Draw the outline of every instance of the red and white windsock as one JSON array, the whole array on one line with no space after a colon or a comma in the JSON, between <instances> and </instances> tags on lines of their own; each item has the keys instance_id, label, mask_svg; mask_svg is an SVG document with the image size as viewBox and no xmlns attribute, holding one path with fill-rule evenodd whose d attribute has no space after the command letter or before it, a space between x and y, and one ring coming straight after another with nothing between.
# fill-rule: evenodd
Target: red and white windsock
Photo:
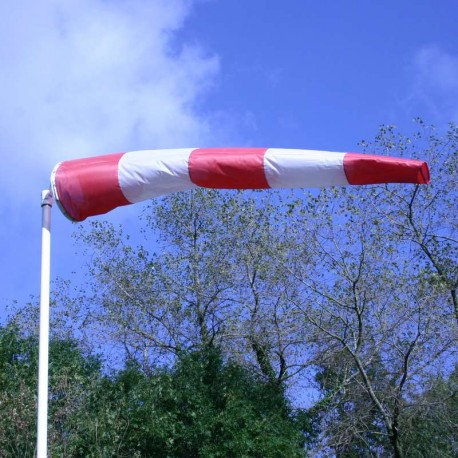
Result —
<instances>
[{"instance_id":1,"label":"red and white windsock","mask_svg":"<svg viewBox=\"0 0 458 458\"><path fill-rule=\"evenodd\" d=\"M196 187L231 189L295 188L390 183L407 183L424 184L429 183L429 171L426 163L422 161L354 153L343 153L309 150L262 148L192 148L186 149L152 150L136 151L67 161L57 164L52 172L51 181L53 195L64 214L74 221L82 221L88 217L106 213L117 207L138 202L155 197Z\"/></svg>"}]
</instances>

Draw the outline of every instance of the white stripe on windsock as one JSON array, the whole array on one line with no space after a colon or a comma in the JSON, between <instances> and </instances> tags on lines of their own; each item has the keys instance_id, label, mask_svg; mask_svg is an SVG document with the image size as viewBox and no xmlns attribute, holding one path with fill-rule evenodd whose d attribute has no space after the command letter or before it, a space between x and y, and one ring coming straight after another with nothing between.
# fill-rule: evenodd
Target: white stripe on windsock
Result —
<instances>
[{"instance_id":1,"label":"white stripe on windsock","mask_svg":"<svg viewBox=\"0 0 458 458\"><path fill-rule=\"evenodd\" d=\"M308 150L306 155L304 155L304 150L294 149L280 149L272 148L267 150L264 157L264 167L266 178L271 188L287 188L318 187L348 185L349 184L344 171L343 162L345 153Z\"/></svg>"},{"instance_id":2,"label":"white stripe on windsock","mask_svg":"<svg viewBox=\"0 0 458 458\"><path fill-rule=\"evenodd\" d=\"M185 149L171 149L155 150L153 154L151 150L128 152L123 155L119 161L118 170L118 177L120 186L125 197L129 202L134 203L140 202L144 200L175 192L183 191L196 187L190 180L188 168L189 158L193 148Z\"/></svg>"}]
</instances>

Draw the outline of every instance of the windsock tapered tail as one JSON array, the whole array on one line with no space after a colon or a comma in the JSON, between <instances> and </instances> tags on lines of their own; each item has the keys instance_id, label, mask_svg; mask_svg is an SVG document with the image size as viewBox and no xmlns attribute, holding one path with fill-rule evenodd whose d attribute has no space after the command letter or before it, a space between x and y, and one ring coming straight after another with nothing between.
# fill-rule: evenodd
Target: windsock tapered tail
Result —
<instances>
[{"instance_id":1,"label":"windsock tapered tail","mask_svg":"<svg viewBox=\"0 0 458 458\"><path fill-rule=\"evenodd\" d=\"M429 184L429 171L426 163L417 160L353 153L343 153L309 150L265 148L190 148L188 149L149 150L121 153L61 162L55 166L51 178L51 183L53 195L64 214L73 221L82 221L88 217L106 213L115 208L163 195L199 187L231 189L299 188L390 183Z\"/></svg>"}]
</instances>

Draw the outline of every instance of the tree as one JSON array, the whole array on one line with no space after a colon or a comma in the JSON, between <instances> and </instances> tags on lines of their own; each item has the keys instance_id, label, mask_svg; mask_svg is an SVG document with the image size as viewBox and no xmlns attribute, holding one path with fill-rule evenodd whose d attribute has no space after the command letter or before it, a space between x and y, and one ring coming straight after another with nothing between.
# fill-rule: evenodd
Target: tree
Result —
<instances>
[{"instance_id":1,"label":"tree","mask_svg":"<svg viewBox=\"0 0 458 458\"><path fill-rule=\"evenodd\" d=\"M419 122L419 130L408 138L391 126L383 126L374 141L361 144L371 153L426 158L432 170L431 186L379 185L362 188L339 188L286 194L272 191L247 193L196 190L153 201L144 214L145 236L158 237L134 249L121 233L108 224L94 223L90 231L82 231L78 239L90 250L92 290L68 301L68 308L75 304L88 333L109 336L147 371L159 363L170 364L183 352L221 347L223 354L256 371L264 380L281 389L299 382L314 381L324 397L315 408L324 427L322 444L340 453L406 456L406 440L412 418L425 412L419 396L428 382L447 379L456 350L458 318L456 296L458 278L457 189L458 128L452 124L444 135L437 135L434 129Z\"/></svg>"},{"instance_id":2,"label":"tree","mask_svg":"<svg viewBox=\"0 0 458 458\"><path fill-rule=\"evenodd\" d=\"M311 433L306 416L293 410L278 387L260 379L257 375L232 362L224 362L218 349L179 355L176 365L170 369L158 368L146 375L135 362L128 363L125 369L116 371L109 376L102 373L100 362L90 355L84 355L73 340L52 339L51 343L50 367L49 451L52 455L71 457L150 457L208 457L225 456L250 457L305 456L305 433ZM17 326L9 323L0 333L0 456L33 457L35 446L37 339L21 335Z\"/></svg>"},{"instance_id":3,"label":"tree","mask_svg":"<svg viewBox=\"0 0 458 458\"><path fill-rule=\"evenodd\" d=\"M372 449L368 436L384 436L391 446L381 445L386 454L390 449L395 457L405 456L403 431L412 416L420 415L424 407L421 403L411 403L417 391L429 381L431 373L445 374L456 349L457 339L456 325L457 243L456 219L452 216L455 209L458 131L454 125L443 138L433 137L429 127L421 125L422 131L410 139L396 133L393 127L383 127L374 144L365 144L377 153L394 151L416 157L421 142L427 142L419 154L430 162L434 183L431 187L374 186L362 189L345 189L325 190L309 201L302 220L304 255L299 250L289 271L302 283L302 291L290 296L304 322L313 325L319 373L333 373L337 379L331 384L334 400L328 413L335 422L328 424L327 443L336 450L358 443L366 443L366 453ZM362 422L360 402L365 403L364 416L369 412L372 420ZM328 215L310 224L308 215ZM379 456L381 452L375 447L371 456ZM305 255L309 256L307 265L301 262Z\"/></svg>"},{"instance_id":4,"label":"tree","mask_svg":"<svg viewBox=\"0 0 458 458\"><path fill-rule=\"evenodd\" d=\"M93 222L91 231L79 233L78 240L86 245L91 260L89 285L84 294L73 302L78 308L83 304L83 321L94 326L93 335L111 335L114 342L121 343L127 353L145 365L172 360L180 352L216 345L240 361L252 364L267 379L281 383L302 369L303 365L298 365L293 357L305 344L298 341L292 346L289 341L300 330L291 313L291 305L287 298L282 269L282 253L286 253L286 240L278 221L282 216L275 211L278 194L272 192L263 198L259 193L249 194L238 192L219 193L215 191L197 190L192 192L173 195L151 204L145 215L147 235L155 234L160 238L135 249L109 224ZM66 310L73 307L67 299Z\"/></svg>"},{"instance_id":5,"label":"tree","mask_svg":"<svg viewBox=\"0 0 458 458\"><path fill-rule=\"evenodd\" d=\"M175 366L170 370L160 370L150 375L144 374L136 364L131 365L105 384L102 395L109 402L100 404L103 409L110 406L105 412L96 413L96 417L108 422L98 426L111 434L97 446L106 451L116 443L113 439L123 436L122 444L116 448L116 456L144 456L167 457L224 457L228 456L249 457L305 456L303 426L296 418L281 393L237 365L223 362L218 350L208 352L197 352L187 355L180 355ZM91 456L96 431L92 430L84 441L87 445L80 450L81 456ZM124 421L111 422L112 417Z\"/></svg>"},{"instance_id":6,"label":"tree","mask_svg":"<svg viewBox=\"0 0 458 458\"><path fill-rule=\"evenodd\" d=\"M458 367L455 368L451 375L447 378L436 377L432 376L428 384L431 388L418 395L414 402L423 406L419 414L410 417L404 432L405 453L407 457L418 458L425 456L433 458L450 458L458 456L458 441L456 432L458 427Z\"/></svg>"},{"instance_id":7,"label":"tree","mask_svg":"<svg viewBox=\"0 0 458 458\"><path fill-rule=\"evenodd\" d=\"M17 329L13 324L0 329L0 433L0 456L32 456L35 447L34 438L35 421L34 414L36 393L33 389L37 386L30 372L36 367L36 360L32 342L20 339Z\"/></svg>"},{"instance_id":8,"label":"tree","mask_svg":"<svg viewBox=\"0 0 458 458\"><path fill-rule=\"evenodd\" d=\"M36 441L36 413L38 358L38 340L36 336L22 334L17 324L13 320L0 330L0 456L11 457L34 457ZM101 377L99 360L89 355L84 355L78 348L77 343L73 340L65 340L53 339L50 343L50 355L49 378L50 390L49 415L51 419L48 432L49 449L51 453L62 456L72 456L74 443L79 433L88 395L94 388Z\"/></svg>"}]
</instances>

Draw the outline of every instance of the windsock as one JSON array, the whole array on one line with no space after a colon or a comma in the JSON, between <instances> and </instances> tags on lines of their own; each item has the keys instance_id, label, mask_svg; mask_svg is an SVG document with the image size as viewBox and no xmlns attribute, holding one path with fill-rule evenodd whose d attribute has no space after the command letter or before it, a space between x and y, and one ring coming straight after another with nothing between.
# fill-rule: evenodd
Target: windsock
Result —
<instances>
[{"instance_id":1,"label":"windsock","mask_svg":"<svg viewBox=\"0 0 458 458\"><path fill-rule=\"evenodd\" d=\"M52 171L51 184L53 195L63 213L72 221L82 221L89 217L106 213L117 207L135 203L159 196L200 187L230 189L298 188L391 183L429 184L429 173L427 164L423 161L364 154L291 149L263 148L191 148L187 149L143 150L65 161L56 165Z\"/></svg>"}]
</instances>

